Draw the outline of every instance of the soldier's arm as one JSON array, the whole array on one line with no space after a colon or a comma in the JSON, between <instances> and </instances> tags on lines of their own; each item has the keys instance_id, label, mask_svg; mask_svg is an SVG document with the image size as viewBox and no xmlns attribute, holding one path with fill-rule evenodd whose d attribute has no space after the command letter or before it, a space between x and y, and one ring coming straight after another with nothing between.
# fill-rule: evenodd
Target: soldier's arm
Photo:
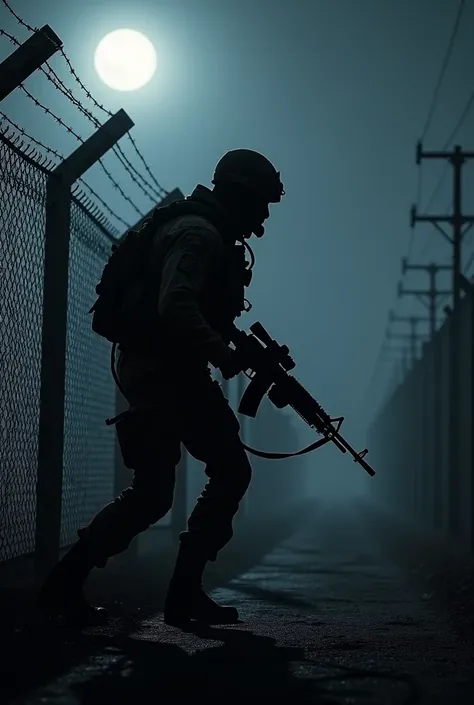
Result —
<instances>
[{"instance_id":1,"label":"soldier's arm","mask_svg":"<svg viewBox=\"0 0 474 705\"><path fill-rule=\"evenodd\" d=\"M229 359L229 348L220 335L209 326L200 311L198 300L215 259L222 245L219 235L213 230L194 226L188 228L178 237L165 258L162 271L158 305L160 319L168 335L172 336L175 342L189 352L195 352L218 368Z\"/></svg>"}]
</instances>

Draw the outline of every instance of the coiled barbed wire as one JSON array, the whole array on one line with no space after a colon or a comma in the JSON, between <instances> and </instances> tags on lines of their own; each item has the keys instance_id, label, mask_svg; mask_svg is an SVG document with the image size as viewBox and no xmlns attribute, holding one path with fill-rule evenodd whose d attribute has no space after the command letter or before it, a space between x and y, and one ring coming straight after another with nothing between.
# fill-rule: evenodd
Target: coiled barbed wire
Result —
<instances>
[{"instance_id":1,"label":"coiled barbed wire","mask_svg":"<svg viewBox=\"0 0 474 705\"><path fill-rule=\"evenodd\" d=\"M152 195L139 183L131 171L132 170L143 179L126 157L119 145L115 145L113 149L122 164L129 175L154 205L163 198L163 195L156 192ZM55 87L73 103L96 127L101 127L100 122L83 106L74 97L69 95L69 90L58 78L59 84L56 86L56 80L49 75L43 67L40 67L41 72L52 82ZM22 83L19 87L37 106L42 108L45 112L53 117L57 122L82 143L85 141L60 118L45 106L28 91ZM133 201L126 195L107 169L101 160L98 160L100 165L113 185L130 204L141 217L144 215L135 205ZM0 35L4 35L18 47L21 43L13 36L4 30L0 28ZM52 75L57 76L57 74L51 69Z\"/></svg>"},{"instance_id":2,"label":"coiled barbed wire","mask_svg":"<svg viewBox=\"0 0 474 705\"><path fill-rule=\"evenodd\" d=\"M105 106L98 102L84 84L75 70L63 47L58 46L58 50L66 63L71 74L78 85L95 107L100 110L110 118L114 115ZM165 198L170 192L164 189L153 174L130 132L126 135L134 150L154 184L159 194L159 199ZM30 25L14 11L10 4L6 0L2 0L3 4L21 26L31 32L41 32L41 30ZM75 97L71 89L67 88L51 67L47 61L46 66L58 82L63 87L64 91L68 98L81 103ZM43 69L43 72L47 75L47 71ZM140 175L143 180L145 178ZM136 170L132 167L135 172Z\"/></svg>"},{"instance_id":3,"label":"coiled barbed wire","mask_svg":"<svg viewBox=\"0 0 474 705\"><path fill-rule=\"evenodd\" d=\"M2 122L8 122L11 127L32 143L38 146L48 154L51 155L62 162L65 158L60 152L46 145L42 142L28 133L4 113L0 110L0 131L1 129ZM94 197L108 212L113 217L129 230L132 226L114 211L110 207L90 185L81 177L77 181L91 193ZM7 127L2 133L6 135Z\"/></svg>"}]
</instances>

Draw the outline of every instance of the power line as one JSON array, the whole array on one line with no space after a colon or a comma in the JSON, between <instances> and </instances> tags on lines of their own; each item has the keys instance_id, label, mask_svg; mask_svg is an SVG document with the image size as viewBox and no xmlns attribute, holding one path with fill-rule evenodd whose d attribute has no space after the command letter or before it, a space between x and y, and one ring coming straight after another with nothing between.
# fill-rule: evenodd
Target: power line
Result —
<instances>
[{"instance_id":1,"label":"power line","mask_svg":"<svg viewBox=\"0 0 474 705\"><path fill-rule=\"evenodd\" d=\"M448 162L444 167L443 171L439 180L427 204L424 209L424 213L428 215L428 212L432 206L444 182L449 171L450 166ZM442 151L446 151L444 147Z\"/></svg>"},{"instance_id":2,"label":"power line","mask_svg":"<svg viewBox=\"0 0 474 705\"><path fill-rule=\"evenodd\" d=\"M427 117L422 131L421 142L425 139L431 124L438 102L440 89L452 54L465 5L465 0L460 0L454 24L452 29L447 48L436 83ZM389 313L389 322L386 328L384 338L374 365L373 372L368 387L369 394L379 373L379 369L385 355L388 334L390 333L390 322L394 316L394 310L399 302L398 296ZM474 91L458 121L443 150L445 151L454 138L467 116L474 101ZM449 166L447 164L424 212L429 210L437 195L448 172ZM422 194L422 170L421 165L418 172L416 204L419 206ZM408 246L408 252L405 259L409 262L414 243L414 231L412 230ZM398 289L403 285L406 269L398 281ZM474 262L474 253L471 261Z\"/></svg>"},{"instance_id":3,"label":"power line","mask_svg":"<svg viewBox=\"0 0 474 705\"><path fill-rule=\"evenodd\" d=\"M437 102L437 96L445 73L447 68L459 27L463 11L465 7L465 1L461 0L458 10L446 53L435 90L430 110L423 132L421 140L426 136ZM463 124L471 109L474 103L474 90L470 96L461 114L450 135L444 144L441 151L446 151L452 143ZM437 197L449 171L450 164L448 162L444 167L440 177L423 211L426 215L429 212ZM421 179L422 169L420 164L416 202L418 207L421 199ZM428 237L422 250L423 254L426 250L430 239ZM413 237L410 243L413 244Z\"/></svg>"},{"instance_id":4,"label":"power line","mask_svg":"<svg viewBox=\"0 0 474 705\"><path fill-rule=\"evenodd\" d=\"M453 142L459 130L462 126L471 109L474 104L474 90L470 96L454 128L449 137L446 141L441 151L446 151ZM444 167L441 175L424 210L424 213L427 214L432 206L449 172L450 165L448 162ZM427 239L425 246L422 251L426 252L426 246L431 239ZM449 205L444 209L448 211Z\"/></svg>"},{"instance_id":5,"label":"power line","mask_svg":"<svg viewBox=\"0 0 474 705\"><path fill-rule=\"evenodd\" d=\"M429 130L438 103L439 93L451 56L455 43L465 5L465 0L460 0L456 16L447 47L441 66L435 86L428 114L420 138L420 142L424 141ZM417 208L421 207L422 187L422 165L420 165L418 172L418 180L416 202ZM446 176L447 170L444 171L433 193L425 210L426 213L432 204Z\"/></svg>"},{"instance_id":6,"label":"power line","mask_svg":"<svg viewBox=\"0 0 474 705\"><path fill-rule=\"evenodd\" d=\"M470 96L458 120L449 137L445 142L441 151L445 151L450 147L474 104L474 90ZM424 210L426 214L433 204L448 173L450 164L446 164L439 180Z\"/></svg>"},{"instance_id":7,"label":"power line","mask_svg":"<svg viewBox=\"0 0 474 705\"><path fill-rule=\"evenodd\" d=\"M455 126L452 133L447 140L442 150L443 151L447 150L452 143L468 114L471 108L474 104L474 90L473 90L458 121Z\"/></svg>"},{"instance_id":8,"label":"power line","mask_svg":"<svg viewBox=\"0 0 474 705\"><path fill-rule=\"evenodd\" d=\"M460 0L458 8L446 51L444 56L435 86L429 110L422 132L420 143L424 140L427 134L433 118L438 102L439 93L452 53L465 6L465 0ZM422 171L421 166L418 171L417 192L416 202L418 206L421 200L422 186ZM412 229L406 259L409 260L413 248L414 240L414 232ZM444 180L446 174L444 173L430 200L430 206ZM463 112L467 115L468 109ZM474 101L474 93L471 100ZM403 284L403 276L400 283Z\"/></svg>"},{"instance_id":9,"label":"power line","mask_svg":"<svg viewBox=\"0 0 474 705\"><path fill-rule=\"evenodd\" d=\"M422 129L421 141L424 140L428 131L435 111L437 106L439 93L444 77L452 52L454 46L465 4L465 0L460 0L454 24L452 30L448 45L441 67L437 82L435 86L429 111L423 130Z\"/></svg>"}]
</instances>

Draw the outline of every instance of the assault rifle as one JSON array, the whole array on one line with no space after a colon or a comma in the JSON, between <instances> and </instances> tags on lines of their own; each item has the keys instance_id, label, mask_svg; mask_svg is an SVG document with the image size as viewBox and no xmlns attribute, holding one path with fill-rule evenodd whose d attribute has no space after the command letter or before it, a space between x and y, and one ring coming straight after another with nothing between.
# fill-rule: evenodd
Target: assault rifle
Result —
<instances>
[{"instance_id":1,"label":"assault rifle","mask_svg":"<svg viewBox=\"0 0 474 705\"><path fill-rule=\"evenodd\" d=\"M357 463L371 476L375 476L375 471L365 460L368 450L357 452L342 436L339 432L345 417L331 418L305 388L289 373L296 365L287 346L278 344L269 334L260 322L256 322L250 328L250 334L234 329L231 340L235 347L237 356L241 363L241 370L251 380L243 395L237 410L243 415L255 418L260 404L265 394L278 409L289 406L312 428L323 437L300 452L294 453L275 454L262 452L246 447L251 453L269 458L282 458L304 454L331 442L343 453L348 452Z\"/></svg>"}]
</instances>

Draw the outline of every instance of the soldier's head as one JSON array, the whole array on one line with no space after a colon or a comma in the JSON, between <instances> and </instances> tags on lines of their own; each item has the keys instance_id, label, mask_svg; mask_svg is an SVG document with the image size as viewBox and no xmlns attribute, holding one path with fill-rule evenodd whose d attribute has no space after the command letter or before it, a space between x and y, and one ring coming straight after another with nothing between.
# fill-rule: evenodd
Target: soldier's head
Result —
<instances>
[{"instance_id":1,"label":"soldier's head","mask_svg":"<svg viewBox=\"0 0 474 705\"><path fill-rule=\"evenodd\" d=\"M218 200L228 209L237 227L244 237L250 237L252 233L260 238L264 233L264 222L269 216L269 203L279 203L285 192L280 178L280 174L268 159L259 153L252 150L242 149L237 149L228 152L222 157L216 166L212 182L214 186L213 192Z\"/></svg>"}]
</instances>

